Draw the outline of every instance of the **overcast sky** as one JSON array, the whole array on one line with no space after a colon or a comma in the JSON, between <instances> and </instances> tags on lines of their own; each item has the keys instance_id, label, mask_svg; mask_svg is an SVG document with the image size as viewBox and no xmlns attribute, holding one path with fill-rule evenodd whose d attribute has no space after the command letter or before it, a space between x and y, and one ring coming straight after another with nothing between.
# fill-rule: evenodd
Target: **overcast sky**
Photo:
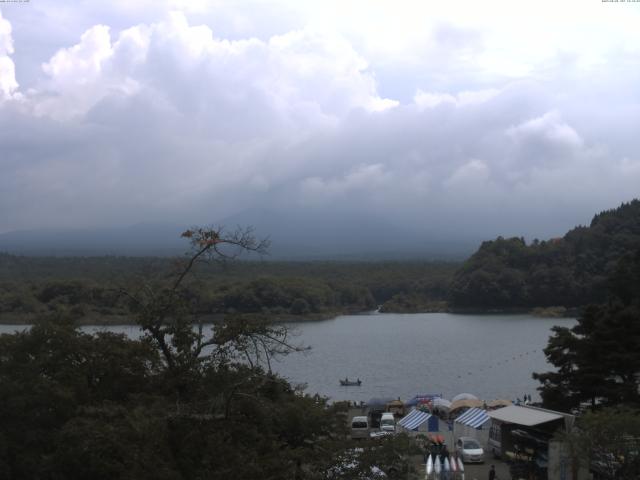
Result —
<instances>
[{"instance_id":1,"label":"overcast sky","mask_svg":"<svg viewBox=\"0 0 640 480\"><path fill-rule=\"evenodd\" d=\"M610 3L599 0L406 2L400 1L241 1L119 0L101 1L33 0L23 3L0 3L0 232L30 228L116 226L140 222L209 223L251 208L285 211L366 213L446 232L475 232L486 237L501 235L554 236L640 193L640 3Z\"/></svg>"}]
</instances>

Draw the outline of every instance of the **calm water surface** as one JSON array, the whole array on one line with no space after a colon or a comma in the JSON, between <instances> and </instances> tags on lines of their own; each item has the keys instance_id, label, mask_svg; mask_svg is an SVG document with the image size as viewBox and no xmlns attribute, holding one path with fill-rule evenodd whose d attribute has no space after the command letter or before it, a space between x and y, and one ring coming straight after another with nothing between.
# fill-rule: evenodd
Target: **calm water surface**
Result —
<instances>
[{"instance_id":1,"label":"calm water surface","mask_svg":"<svg viewBox=\"0 0 640 480\"><path fill-rule=\"evenodd\" d=\"M539 384L530 377L533 371L543 372L551 369L542 351L546 345L553 325L572 326L576 321L565 319L546 319L523 315L462 315L435 313L431 314L379 314L343 316L319 323L289 324L299 332L298 340L313 348L308 354L286 358L274 368L293 382L306 382L310 393L318 392L334 399L363 400L378 396L399 397L409 399L417 393L441 393L448 399L461 392L470 392L484 399L505 398L514 399L527 393L537 398L536 388ZM351 379L360 378L363 383L360 387L339 387L339 379L347 376Z\"/></svg>"},{"instance_id":2,"label":"calm water surface","mask_svg":"<svg viewBox=\"0 0 640 480\"><path fill-rule=\"evenodd\" d=\"M531 377L532 372L550 370L542 350L546 346L552 325L572 326L576 321L568 319L546 319L523 315L463 315L435 313L431 314L373 314L341 316L327 321L287 324L296 334L295 342L313 347L308 353L291 355L275 363L272 368L295 383L307 382L309 393L319 393L337 400L366 401L372 397L387 396L408 399L419 393L442 393L447 399L461 392L470 392L483 399L506 398L514 399L528 393L535 399L537 383ZM139 335L139 328L131 326L116 326L107 328L135 338ZM338 380L347 376L351 379L361 378L363 384L359 387L341 387ZM26 328L22 326L1 325L0 332L5 333ZM84 327L85 331L94 332L108 327Z\"/></svg>"}]
</instances>

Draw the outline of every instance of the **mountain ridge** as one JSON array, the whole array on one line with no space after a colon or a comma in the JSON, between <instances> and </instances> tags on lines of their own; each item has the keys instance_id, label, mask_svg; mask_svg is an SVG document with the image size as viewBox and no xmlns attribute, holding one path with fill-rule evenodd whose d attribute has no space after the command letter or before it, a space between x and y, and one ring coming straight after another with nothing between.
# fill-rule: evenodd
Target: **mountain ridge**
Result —
<instances>
[{"instance_id":1,"label":"mountain ridge","mask_svg":"<svg viewBox=\"0 0 640 480\"><path fill-rule=\"evenodd\" d=\"M418 258L439 259L465 259L479 243L478 239L469 238L453 240L441 238L421 228L405 228L374 215L355 217L347 213L338 213L319 218L305 216L304 212L278 212L257 209L244 211L211 224L232 230L239 226L252 226L257 237L268 237L272 244L267 258L282 260L370 260L377 259L394 260ZM0 234L0 250L12 254L44 256L92 256L111 255L134 256L169 256L183 254L189 246L179 234L191 226L166 223L139 223L129 226L108 228L19 230Z\"/></svg>"}]
</instances>

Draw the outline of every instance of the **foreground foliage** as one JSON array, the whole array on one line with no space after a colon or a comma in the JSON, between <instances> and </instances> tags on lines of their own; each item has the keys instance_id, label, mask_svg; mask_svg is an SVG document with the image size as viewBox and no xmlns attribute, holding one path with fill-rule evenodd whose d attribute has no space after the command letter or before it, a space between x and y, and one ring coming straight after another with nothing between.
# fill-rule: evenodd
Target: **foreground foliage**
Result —
<instances>
[{"instance_id":1,"label":"foreground foliage","mask_svg":"<svg viewBox=\"0 0 640 480\"><path fill-rule=\"evenodd\" d=\"M595 411L590 411L578 418L577 424L565 432L560 433L555 437L564 443L566 451L573 464L573 471L578 471L578 465L587 466L597 480L637 480L640 476L640 410L621 407L611 407Z\"/></svg>"},{"instance_id":2,"label":"foreground foliage","mask_svg":"<svg viewBox=\"0 0 640 480\"><path fill-rule=\"evenodd\" d=\"M336 409L329 406L321 399L302 395L283 380L259 368L233 363L228 357L211 355L198 364L169 366L149 340L129 340L123 336L105 332L92 335L80 332L70 324L59 320L44 322L23 333L0 336L0 477L19 479L50 478L228 478L232 474L238 478L296 478L303 465L326 469L332 459L328 453L343 438L346 422Z\"/></svg>"},{"instance_id":3,"label":"foreground foliage","mask_svg":"<svg viewBox=\"0 0 640 480\"><path fill-rule=\"evenodd\" d=\"M176 265L172 275L159 282L149 282L132 291L124 291L143 332L139 340L108 332L82 333L68 317L55 316L39 320L30 330L0 337L0 478L20 479L297 479L358 478L371 470L372 458L382 459L382 466L392 468L401 457L403 439L391 439L378 444L364 444L363 452L345 470L337 461L354 450L347 438L345 406L331 405L318 396L305 395L270 370L270 358L304 349L292 342L285 327L271 325L259 316L228 315L208 331L197 320L198 299L186 281L202 260L233 257L240 250L261 250L265 245L255 240L250 231L238 231L226 236L221 230L197 230L185 232L193 247L191 254Z\"/></svg>"}]
</instances>

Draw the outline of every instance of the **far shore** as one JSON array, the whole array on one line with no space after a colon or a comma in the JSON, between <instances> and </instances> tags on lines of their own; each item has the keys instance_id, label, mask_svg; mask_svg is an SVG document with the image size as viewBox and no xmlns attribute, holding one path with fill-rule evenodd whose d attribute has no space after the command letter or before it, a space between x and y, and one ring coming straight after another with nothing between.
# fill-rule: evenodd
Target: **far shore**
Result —
<instances>
[{"instance_id":1,"label":"far shore","mask_svg":"<svg viewBox=\"0 0 640 480\"><path fill-rule=\"evenodd\" d=\"M543 318L577 318L580 314L580 309L560 307L516 308L493 308L489 309L469 308L442 309L422 311L384 311L376 310L354 311L341 311L314 313L300 315L284 314L270 315L270 319L275 323L300 323L321 321L334 319L343 315L357 315L377 313L386 314L403 314L447 313L463 315L485 315L520 314ZM129 315L100 315L95 313L87 315L76 320L79 326L134 326L138 323ZM41 315L35 314L23 314L5 313L0 315L0 325L31 325L37 322ZM200 323L209 324L220 322L224 314L208 314L198 316L194 324Z\"/></svg>"}]
</instances>

